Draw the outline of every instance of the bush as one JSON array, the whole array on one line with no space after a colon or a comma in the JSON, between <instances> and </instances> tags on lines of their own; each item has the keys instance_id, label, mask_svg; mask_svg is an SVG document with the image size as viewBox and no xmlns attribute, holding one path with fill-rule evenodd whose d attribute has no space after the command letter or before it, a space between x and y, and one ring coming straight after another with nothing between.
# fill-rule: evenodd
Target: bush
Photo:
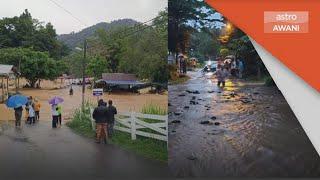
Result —
<instances>
[{"instance_id":1,"label":"bush","mask_svg":"<svg viewBox=\"0 0 320 180\"><path fill-rule=\"evenodd\" d=\"M271 76L267 76L265 79L265 85L268 86L276 86L276 85L272 77Z\"/></svg>"},{"instance_id":2,"label":"bush","mask_svg":"<svg viewBox=\"0 0 320 180\"><path fill-rule=\"evenodd\" d=\"M166 108L162 108L159 106L155 104L153 104L151 103L146 105L142 108L141 113L146 114L164 115L167 115L167 110Z\"/></svg>"}]
</instances>

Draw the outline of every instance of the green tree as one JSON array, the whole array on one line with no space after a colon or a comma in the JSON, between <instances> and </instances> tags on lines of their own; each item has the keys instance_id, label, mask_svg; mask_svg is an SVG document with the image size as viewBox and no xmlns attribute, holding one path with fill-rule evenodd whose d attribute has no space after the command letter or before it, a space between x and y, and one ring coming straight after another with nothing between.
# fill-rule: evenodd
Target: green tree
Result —
<instances>
[{"instance_id":1,"label":"green tree","mask_svg":"<svg viewBox=\"0 0 320 180\"><path fill-rule=\"evenodd\" d=\"M229 49L225 48L221 48L223 49L220 49L220 55L223 57L227 57L225 56L229 55L230 51L229 53Z\"/></svg>"},{"instance_id":2,"label":"green tree","mask_svg":"<svg viewBox=\"0 0 320 180\"><path fill-rule=\"evenodd\" d=\"M204 28L208 23L213 24L218 23L222 23L224 19L216 18L211 17L216 11L207 5L204 1L198 0L168 0L169 13L168 18L169 23L168 27L169 35L169 45L168 43L169 52L175 53L177 54L178 52L187 53L188 48L188 44L190 40L190 33L191 33L198 29Z\"/></svg>"},{"instance_id":3,"label":"green tree","mask_svg":"<svg viewBox=\"0 0 320 180\"><path fill-rule=\"evenodd\" d=\"M31 87L35 87L36 82L41 79L51 80L55 79L63 73L66 66L63 62L54 60L49 57L48 53L41 52L37 51L33 51L32 49L20 48L5 48L0 50L0 63L5 64L10 64L16 67L20 66L21 76L25 78L28 82Z\"/></svg>"},{"instance_id":4,"label":"green tree","mask_svg":"<svg viewBox=\"0 0 320 180\"><path fill-rule=\"evenodd\" d=\"M43 24L38 19L33 19L30 13L26 9L20 16L16 16L11 18L6 18L0 19L0 48L17 47L30 48L36 51L48 52L51 58L59 59L63 56L67 55L70 51L67 46L63 44L56 39L57 35L55 30L51 23Z\"/></svg>"},{"instance_id":5,"label":"green tree","mask_svg":"<svg viewBox=\"0 0 320 180\"><path fill-rule=\"evenodd\" d=\"M191 36L190 45L189 55L192 57L195 57L202 62L210 58L212 59L212 58L216 57L219 52L218 51L220 47L220 45L217 39L218 35L219 32L214 30L210 31L202 31L201 29L201 31L193 33Z\"/></svg>"},{"instance_id":6,"label":"green tree","mask_svg":"<svg viewBox=\"0 0 320 180\"><path fill-rule=\"evenodd\" d=\"M104 58L100 57L94 57L96 58L91 58L88 64L87 65L86 71L87 75L88 75L97 79L103 78L101 77L102 73L106 73L110 72L110 69L108 68L108 64L106 60Z\"/></svg>"}]
</instances>

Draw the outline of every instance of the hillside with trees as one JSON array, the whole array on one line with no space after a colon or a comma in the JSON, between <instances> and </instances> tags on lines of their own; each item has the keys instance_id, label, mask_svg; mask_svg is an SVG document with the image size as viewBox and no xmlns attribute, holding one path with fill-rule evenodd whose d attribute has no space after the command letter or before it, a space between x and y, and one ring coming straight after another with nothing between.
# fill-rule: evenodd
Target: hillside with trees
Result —
<instances>
[{"instance_id":1,"label":"hillside with trees","mask_svg":"<svg viewBox=\"0 0 320 180\"><path fill-rule=\"evenodd\" d=\"M139 23L138 22L134 20L130 19L119 19L121 20L116 20L109 23L105 22L102 22L92 26L86 28L78 32L74 32L67 34L62 34L58 36L57 37L58 40L64 43L70 48L72 49L79 45L83 43L83 39L85 39L94 36L94 35L98 29L101 29L107 31L113 28L117 27L121 27L125 26L126 27L130 27L135 25Z\"/></svg>"}]
</instances>

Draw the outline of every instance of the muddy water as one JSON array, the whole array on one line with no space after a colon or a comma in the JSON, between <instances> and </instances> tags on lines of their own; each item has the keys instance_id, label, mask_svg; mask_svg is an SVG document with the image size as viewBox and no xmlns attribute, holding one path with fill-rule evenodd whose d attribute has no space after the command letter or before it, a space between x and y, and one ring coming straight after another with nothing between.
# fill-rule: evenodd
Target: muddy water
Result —
<instances>
[{"instance_id":1,"label":"muddy water","mask_svg":"<svg viewBox=\"0 0 320 180\"><path fill-rule=\"evenodd\" d=\"M48 105L48 100L55 96L63 97L64 101L62 104L64 120L69 120L75 110L81 106L82 88L81 86L73 86L74 92L74 96L69 96L69 87L62 88L56 89L61 86L67 85L54 82L43 81L44 88L40 90L38 89L23 89L19 91L26 96L32 96L40 101L42 107L40 113L40 120L46 121L51 120L51 111L49 103ZM106 101L110 99L114 100L114 104L118 109L120 111L133 111L140 112L144 105L151 103L153 104L157 104L162 107L167 109L167 95L150 94L146 93L141 93L140 95L131 93L114 93L109 95L105 93L102 98ZM12 109L8 109L4 104L0 104L0 120L14 120L14 113ZM92 91L90 89L86 89L85 100L96 104L97 98L92 95Z\"/></svg>"},{"instance_id":2,"label":"muddy water","mask_svg":"<svg viewBox=\"0 0 320 180\"><path fill-rule=\"evenodd\" d=\"M293 113L280 92L275 88L269 88L261 85L244 83L238 80L227 81L227 86L223 89L218 88L215 81L210 74L203 74L199 72L190 72L191 79L184 84L169 86L169 168L174 175L179 177L192 176L242 176L265 177L283 176L287 177L306 176L320 176L320 161L319 157Z\"/></svg>"}]
</instances>

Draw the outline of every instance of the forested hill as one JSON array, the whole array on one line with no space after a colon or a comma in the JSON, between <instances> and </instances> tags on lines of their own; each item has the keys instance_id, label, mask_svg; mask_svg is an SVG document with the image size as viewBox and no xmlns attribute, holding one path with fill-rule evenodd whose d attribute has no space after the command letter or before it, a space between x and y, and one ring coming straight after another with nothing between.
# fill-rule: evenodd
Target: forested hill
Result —
<instances>
[{"instance_id":1,"label":"forested hill","mask_svg":"<svg viewBox=\"0 0 320 180\"><path fill-rule=\"evenodd\" d=\"M119 19L121 20L112 21L111 23L103 22L97 24L86 28L76 33L64 34L57 36L58 40L64 42L68 47L72 49L76 47L78 44L82 43L84 39L94 35L95 31L99 29L103 29L107 30L113 27L118 26L132 26L138 23L137 21L130 19Z\"/></svg>"}]
</instances>

